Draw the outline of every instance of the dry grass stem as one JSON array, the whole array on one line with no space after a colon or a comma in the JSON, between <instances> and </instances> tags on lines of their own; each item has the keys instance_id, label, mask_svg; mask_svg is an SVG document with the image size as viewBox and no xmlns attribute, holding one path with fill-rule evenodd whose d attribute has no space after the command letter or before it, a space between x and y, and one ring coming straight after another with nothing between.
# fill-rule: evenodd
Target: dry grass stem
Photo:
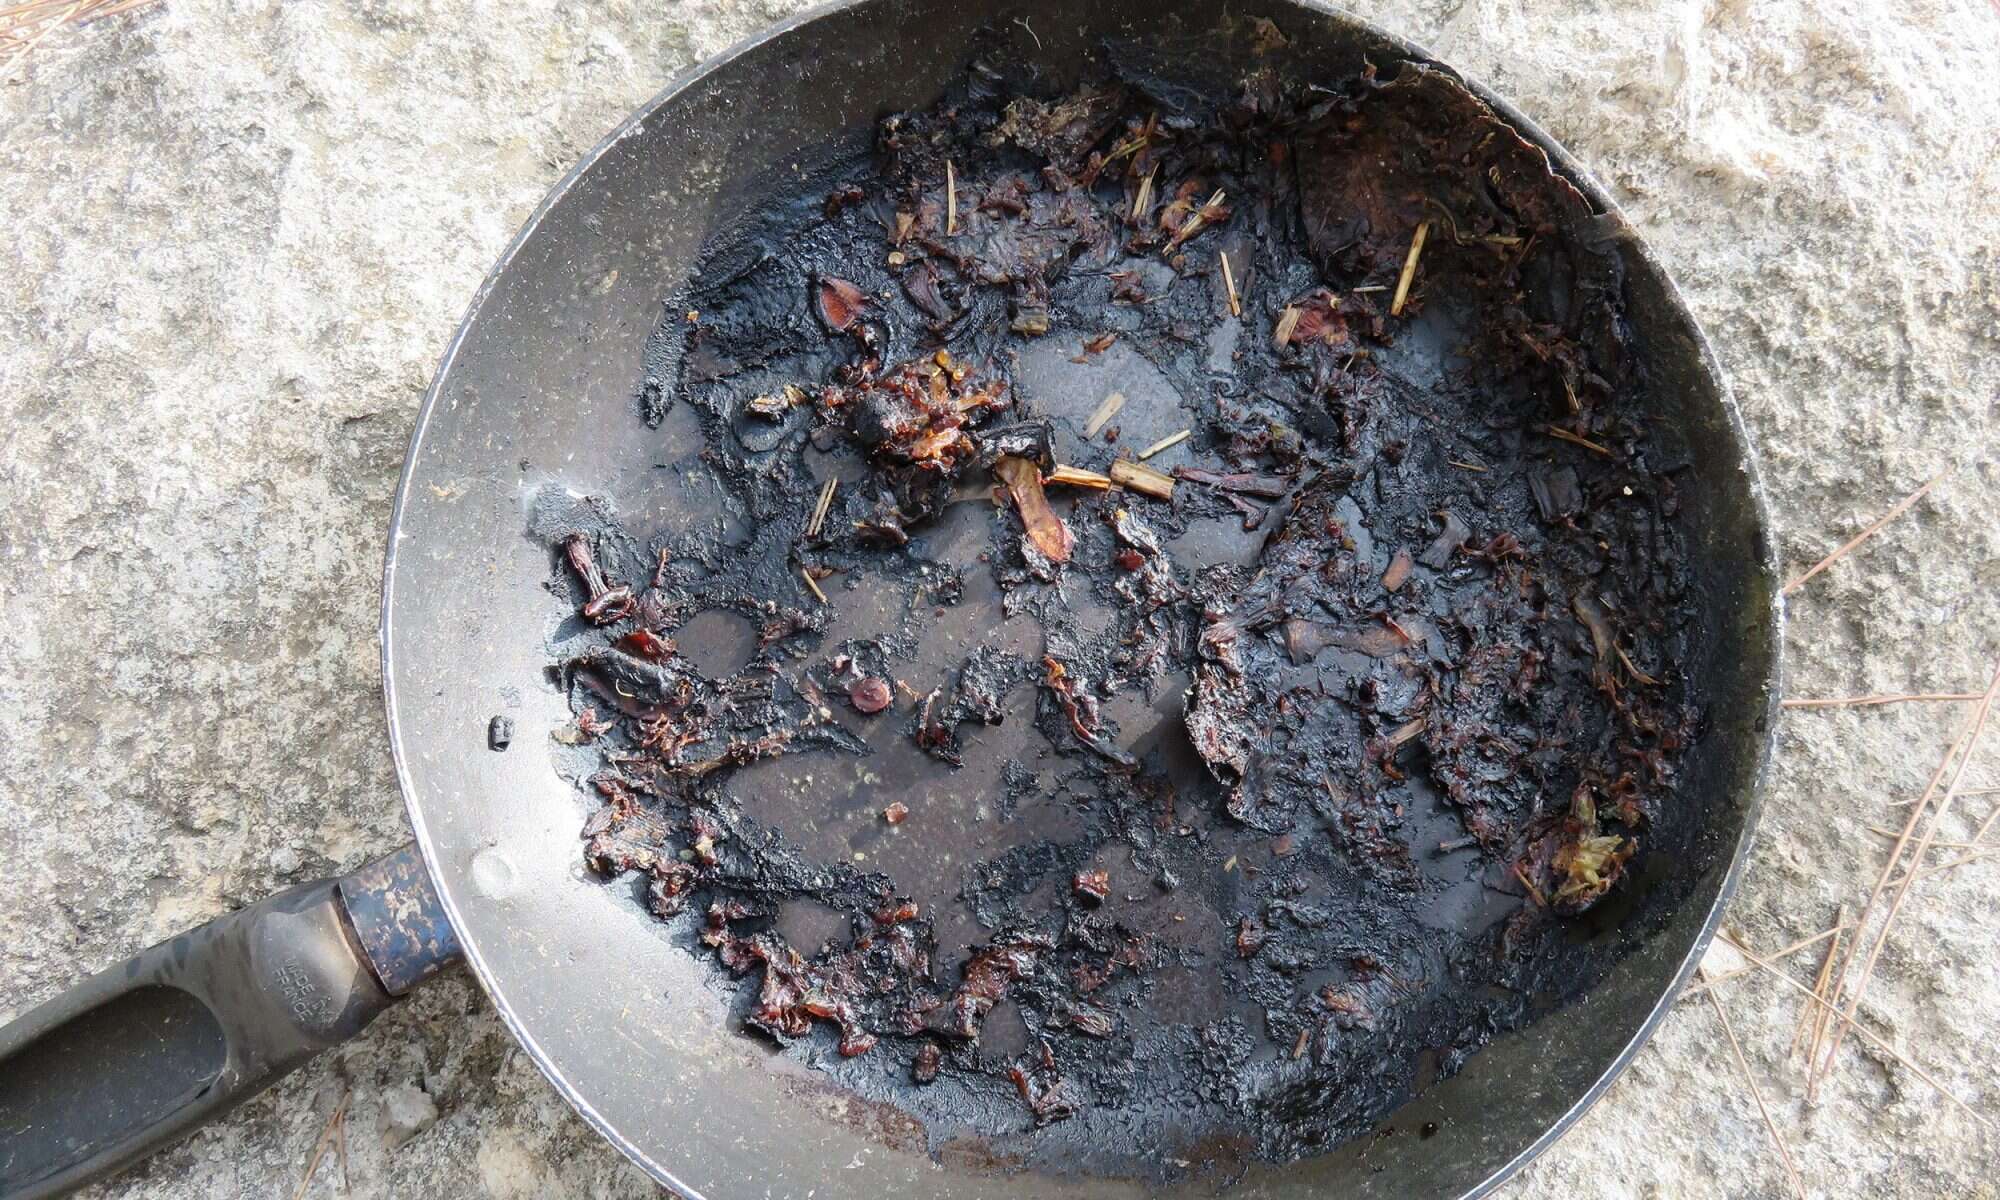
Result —
<instances>
[{"instance_id":1,"label":"dry grass stem","mask_svg":"<svg viewBox=\"0 0 2000 1200\"><path fill-rule=\"evenodd\" d=\"M1191 436L1191 429L1184 429L1156 442L1137 453L1136 458L1141 461L1146 460L1173 447L1186 440Z\"/></svg>"},{"instance_id":2,"label":"dry grass stem","mask_svg":"<svg viewBox=\"0 0 2000 1200\"><path fill-rule=\"evenodd\" d=\"M1122 393L1113 392L1104 399L1090 417L1083 430L1085 439L1094 438L1109 420L1121 409L1125 402L1125 398Z\"/></svg>"},{"instance_id":3,"label":"dry grass stem","mask_svg":"<svg viewBox=\"0 0 2000 1200\"><path fill-rule=\"evenodd\" d=\"M1898 694L1874 694L1845 697L1810 698L1785 698L1781 705L1786 708L1808 709L1874 706L1911 702L1972 702L1981 699L1981 693L1902 693Z\"/></svg>"},{"instance_id":4,"label":"dry grass stem","mask_svg":"<svg viewBox=\"0 0 2000 1200\"><path fill-rule=\"evenodd\" d=\"M318 1167L344 1119L351 1095L349 1091L342 1094L316 1142L307 1164L305 1172L293 1194L292 1200L300 1200L305 1194Z\"/></svg>"},{"instance_id":5,"label":"dry grass stem","mask_svg":"<svg viewBox=\"0 0 2000 1200\"><path fill-rule=\"evenodd\" d=\"M828 598L817 581L812 575L809 569L801 567L800 574L806 585L821 604L830 604Z\"/></svg>"},{"instance_id":6,"label":"dry grass stem","mask_svg":"<svg viewBox=\"0 0 2000 1200\"><path fill-rule=\"evenodd\" d=\"M1879 518L1867 526L1852 538L1785 586L1782 593L1789 596L1812 578L1845 556L1919 501L1954 468L1946 468L1916 489Z\"/></svg>"},{"instance_id":7,"label":"dry grass stem","mask_svg":"<svg viewBox=\"0 0 2000 1200\"><path fill-rule=\"evenodd\" d=\"M1889 1057L1910 1071L1936 1091L1955 1107L1983 1127L1991 1130L2000 1129L1993 1121L1962 1101L1933 1076L1895 1048L1892 1044L1848 1015L1839 1012L1830 1000L1824 1000L1765 958L1758 955L1729 933L1723 932L1717 935L1760 968L1816 1004L1828 1009L1830 1018L1854 1030Z\"/></svg>"},{"instance_id":8,"label":"dry grass stem","mask_svg":"<svg viewBox=\"0 0 2000 1200\"><path fill-rule=\"evenodd\" d=\"M1891 903L1848 998L1846 1012L1850 1020L1857 1011L1878 960L1913 885L1943 818L1949 810L1964 772L1976 751L1989 719L1996 694L2000 694L2000 663L1996 663L1992 678L1973 715L1969 732L1945 790L1934 808L1902 877L1895 887ZM1846 1024L1832 1030L1825 1055L1815 1061L1821 1075L1830 1071L1844 1037ZM1911 816L1920 815L1926 806L1920 804Z\"/></svg>"},{"instance_id":9,"label":"dry grass stem","mask_svg":"<svg viewBox=\"0 0 2000 1200\"><path fill-rule=\"evenodd\" d=\"M1486 466L1473 462L1448 459L1448 464L1454 467L1480 473L1487 473L1491 470Z\"/></svg>"},{"instance_id":10,"label":"dry grass stem","mask_svg":"<svg viewBox=\"0 0 2000 1200\"><path fill-rule=\"evenodd\" d=\"M1218 257L1226 287L1227 301L1231 317L1241 317L1241 304L1229 259L1227 253L1219 253Z\"/></svg>"},{"instance_id":11,"label":"dry grass stem","mask_svg":"<svg viewBox=\"0 0 2000 1200\"><path fill-rule=\"evenodd\" d=\"M1390 316L1400 317L1405 306L1428 234L1431 222L1425 219L1419 223L1414 232L1408 252L1395 288L1390 308Z\"/></svg>"},{"instance_id":12,"label":"dry grass stem","mask_svg":"<svg viewBox=\"0 0 2000 1200\"><path fill-rule=\"evenodd\" d=\"M1705 994L1718 1019L1744 1083L1752 1098L1765 1125L1769 1136L1780 1157L1793 1192L1801 1200L1806 1200L1808 1195L1788 1146L1763 1098L1752 1071L1725 1010L1713 990L1707 990ZM1707 976L1698 969L1697 976L1702 982L1707 982Z\"/></svg>"}]
</instances>

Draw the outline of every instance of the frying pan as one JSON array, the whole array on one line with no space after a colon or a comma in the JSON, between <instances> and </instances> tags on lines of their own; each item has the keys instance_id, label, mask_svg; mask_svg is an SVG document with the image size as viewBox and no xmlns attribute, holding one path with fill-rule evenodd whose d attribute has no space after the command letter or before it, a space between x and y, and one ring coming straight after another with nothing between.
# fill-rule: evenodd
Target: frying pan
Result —
<instances>
[{"instance_id":1,"label":"frying pan","mask_svg":"<svg viewBox=\"0 0 2000 1200\"><path fill-rule=\"evenodd\" d=\"M387 724L416 844L347 876L295 888L117 963L0 1030L0 1196L53 1195L121 1168L240 1103L318 1051L356 1033L399 995L462 954L523 1046L591 1125L681 1195L1108 1197L1214 1191L1214 1178L1154 1184L1082 1171L1022 1170L1003 1148L962 1142L930 1155L920 1126L892 1101L862 1099L741 1033L701 962L673 943L627 892L586 877L576 841L584 804L539 747L571 714L546 680L549 550L524 534L531 498L550 483L581 493L647 498L658 467L699 453L699 431L670 421L656 436L633 431L648 336L708 236L754 203L753 183L830 143L855 144L881 113L933 103L984 35L1037 65L1050 88L1072 85L1114 39L1158 40L1199 80L1226 85L1251 64L1252 16L1274 19L1290 42L1275 64L1302 79L1434 60L1412 45L1320 5L1052 0L979 6L924 0L847 0L802 15L685 74L621 125L554 188L478 292L419 412L389 532L382 623ZM1615 1078L1662 1017L1702 952L1744 864L1771 742L1781 643L1775 560L1750 447L1713 357L1666 275L1593 180L1558 146L1503 101L1472 85L1587 195L1627 264L1627 311L1651 376L1649 424L1694 467L1681 486L1701 638L1687 670L1707 695L1706 730L1684 766L1685 794L1702 807L1699 845L1679 862L1679 902L1647 923L1631 951L1579 1002L1493 1043L1361 1139L1292 1165L1249 1164L1229 1180L1232 1195L1476 1196L1489 1190L1558 1137ZM663 529L697 518L665 498L643 514ZM489 719L512 719L512 752L489 748Z\"/></svg>"}]
</instances>

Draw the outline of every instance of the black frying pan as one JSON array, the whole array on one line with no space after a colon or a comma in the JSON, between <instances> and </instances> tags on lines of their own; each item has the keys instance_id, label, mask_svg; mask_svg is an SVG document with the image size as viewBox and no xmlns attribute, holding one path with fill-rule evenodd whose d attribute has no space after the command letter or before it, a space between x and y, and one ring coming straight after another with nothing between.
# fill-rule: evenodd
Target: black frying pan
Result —
<instances>
[{"instance_id":1,"label":"black frying pan","mask_svg":"<svg viewBox=\"0 0 2000 1200\"><path fill-rule=\"evenodd\" d=\"M756 200L745 189L817 145L862 135L881 113L930 104L957 73L978 30L992 30L1057 83L1079 77L1108 38L1172 40L1195 70L1226 81L1251 61L1249 14L1223 2L1165 11L1150 0L1038 0L992 8L914 0L849 0L800 17L687 74L628 120L557 186L481 289L420 411L391 526L382 635L389 731L418 845L339 880L302 886L115 965L0 1030L0 1196L58 1193L132 1162L247 1098L314 1053L356 1032L397 996L462 952L527 1050L587 1120L663 1183L686 1195L1115 1196L1156 1190L1131 1180L1039 1171L1010 1175L1000 1154L926 1154L921 1129L893 1105L861 1100L740 1033L699 964L620 890L587 879L579 860L580 799L538 747L571 713L546 685L549 550L522 534L531 497L552 482L580 493L643 497L655 466L696 452L696 431L670 424L659 438L611 434L630 428L648 334L706 238ZM1780 650L1774 560L1749 446L1712 356L1669 281L1598 188L1562 150L1499 99L1480 91L1600 207L1627 264L1627 309L1654 383L1651 423L1676 438L1695 470L1682 491L1704 636L1689 670L1709 697L1706 733L1686 766L1686 792L1704 806L1700 851L1681 861L1683 900L1584 998L1556 1016L1502 1038L1387 1120L1386 1129L1437 1126L1436 1137L1368 1138L1285 1167L1253 1165L1233 1185L1234 1195L1470 1196L1485 1192L1555 1139L1612 1080L1656 1025L1701 953L1744 861L1769 745ZM1257 8L1290 37L1286 69L1327 76L1428 58L1415 48L1330 9L1281 1ZM515 751L488 749L492 715L513 718ZM667 506L651 515L663 528L697 516ZM1168 1190L1210 1190L1199 1178Z\"/></svg>"}]
</instances>

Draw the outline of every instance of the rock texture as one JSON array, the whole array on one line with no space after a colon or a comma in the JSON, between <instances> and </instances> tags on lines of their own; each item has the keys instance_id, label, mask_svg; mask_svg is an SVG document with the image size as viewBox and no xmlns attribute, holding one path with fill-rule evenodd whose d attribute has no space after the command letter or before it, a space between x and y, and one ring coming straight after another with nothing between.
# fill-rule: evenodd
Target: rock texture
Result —
<instances>
[{"instance_id":1,"label":"rock texture","mask_svg":"<svg viewBox=\"0 0 2000 1200\"><path fill-rule=\"evenodd\" d=\"M795 9L790 0L518 5L369 0L343 6L170 2L162 9L58 35L0 91L0 788L0 1020L25 1009L99 964L296 880L354 865L406 837L382 731L374 639L381 530L417 397L479 278L549 182L672 72ZM1798 696L1981 687L1999 650L2000 203L2000 13L1985 0L1641 0L1637 3L1396 0L1363 10L1511 95L1595 168L1668 261L1717 344L1760 444L1787 565L1800 569L1946 464L1959 469L1911 513L1794 598L1790 685ZM547 1088L465 977L449 978L227 1120L95 1193L176 1198L289 1196L333 1106L351 1090L347 1164L355 1196L640 1197L656 1192ZM1729 921L1766 949L1818 931L1874 877L1899 800L1921 788L1958 713L1938 704L1790 714L1751 874ZM1507 1195L1729 1197L1784 1194L1786 1184L1705 1002L1684 1003L1609 1096ZM1812 1192L1829 1197L1993 1196L2000 1142L1885 1057L1858 1043L1817 1107L1801 1106L1798 1065L1787 1057L1797 996L1748 976L1720 992ZM2000 1111L1991 1040L2000 1023L2000 877L1991 858L1929 881L1904 916L1866 1006L1877 1026L1976 1109ZM1940 836L1964 840L1994 801L1968 797ZM1967 784L2000 785L2000 753L1984 753ZM327 1163L308 1195L336 1195L339 1172Z\"/></svg>"}]
</instances>

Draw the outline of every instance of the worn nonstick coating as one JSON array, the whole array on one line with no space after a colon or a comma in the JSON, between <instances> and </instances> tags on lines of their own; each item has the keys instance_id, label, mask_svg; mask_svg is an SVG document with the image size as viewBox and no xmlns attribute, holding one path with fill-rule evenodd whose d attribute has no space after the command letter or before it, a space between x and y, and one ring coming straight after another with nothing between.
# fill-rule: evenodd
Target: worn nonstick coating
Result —
<instances>
[{"instance_id":1,"label":"worn nonstick coating","mask_svg":"<svg viewBox=\"0 0 2000 1200\"><path fill-rule=\"evenodd\" d=\"M1273 18L1292 43L1277 61L1298 75L1331 78L1428 55L1338 12L1295 3L1158 5L1157 0L1043 0L992 7L919 0L852 0L804 15L685 75L631 118L558 185L482 288L424 403L400 490L385 581L385 674L391 731L411 820L468 957L510 1027L556 1085L601 1132L672 1189L697 1196L1121 1196L1144 1190L1132 1181L1005 1171L1005 1159L962 1146L934 1162L915 1123L895 1108L859 1100L735 1028L704 964L672 943L629 893L586 877L576 840L585 804L541 747L570 713L546 677L550 555L526 533L528 502L547 484L627 499L626 516L663 529L695 515L630 507L659 502L655 471L700 449L690 425L645 432L634 417L647 337L707 235L747 208L751 183L832 141L860 139L883 112L929 105L963 68L976 30L986 28L1047 70L1051 91L1074 81L1106 38L1170 38L1193 76L1227 85L1250 64L1250 16ZM1232 1195L1460 1196L1482 1193L1553 1139L1604 1089L1653 1028L1691 969L1741 868L1756 812L1777 690L1779 630L1773 551L1742 424L1701 335L1665 276L1596 185L1552 142L1505 104L1480 90L1592 198L1629 261L1628 311L1654 383L1651 428L1696 465L1681 487L1704 638L1687 670L1707 695L1707 730L1686 764L1682 794L1705 806L1706 839L1690 894L1671 918L1581 1002L1484 1050L1462 1071L1388 1119L1400 1136L1369 1138L1292 1166L1252 1166ZM497 713L517 722L513 752L489 751L485 724ZM1173 1190L1209 1194L1217 1181L1195 1178Z\"/></svg>"}]
</instances>

